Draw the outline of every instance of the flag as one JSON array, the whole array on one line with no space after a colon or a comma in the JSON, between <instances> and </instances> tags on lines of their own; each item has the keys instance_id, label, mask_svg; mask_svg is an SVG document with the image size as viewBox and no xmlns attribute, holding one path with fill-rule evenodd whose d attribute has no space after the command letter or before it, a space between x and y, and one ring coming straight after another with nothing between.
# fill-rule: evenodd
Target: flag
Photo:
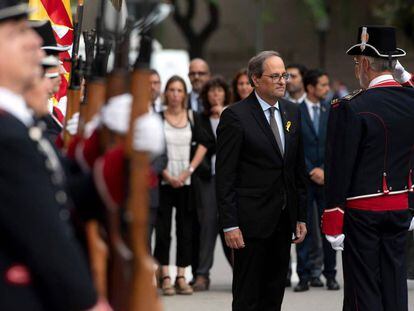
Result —
<instances>
[{"instance_id":1,"label":"flag","mask_svg":"<svg viewBox=\"0 0 414 311\"><path fill-rule=\"evenodd\" d=\"M29 19L34 20L50 20L53 28L56 40L58 45L69 46L73 44L73 29L72 14L70 4L70 0L29 0L29 6L35 11L30 15ZM60 53L60 59L63 63L63 66L66 72L65 73L59 90L54 99L54 104L58 106L61 111L65 114L67 100L66 96L71 66L70 62L66 61L71 58L71 50Z\"/></svg>"}]
</instances>

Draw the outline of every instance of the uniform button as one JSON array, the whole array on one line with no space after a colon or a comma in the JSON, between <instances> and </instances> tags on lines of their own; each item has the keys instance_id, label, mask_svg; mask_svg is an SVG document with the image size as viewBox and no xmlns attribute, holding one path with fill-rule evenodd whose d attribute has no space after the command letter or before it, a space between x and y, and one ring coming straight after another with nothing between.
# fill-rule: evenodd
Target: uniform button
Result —
<instances>
[{"instance_id":1,"label":"uniform button","mask_svg":"<svg viewBox=\"0 0 414 311\"><path fill-rule=\"evenodd\" d=\"M65 192L61 190L59 191L55 194L55 198L58 203L61 204L65 204L67 201L67 196Z\"/></svg>"},{"instance_id":2,"label":"uniform button","mask_svg":"<svg viewBox=\"0 0 414 311\"><path fill-rule=\"evenodd\" d=\"M377 190L378 193L382 192L380 191L382 190Z\"/></svg>"},{"instance_id":3,"label":"uniform button","mask_svg":"<svg viewBox=\"0 0 414 311\"><path fill-rule=\"evenodd\" d=\"M53 168L51 161L48 159L45 160L45 165L48 170L52 170Z\"/></svg>"},{"instance_id":4,"label":"uniform button","mask_svg":"<svg viewBox=\"0 0 414 311\"><path fill-rule=\"evenodd\" d=\"M62 178L60 177L58 176L60 175L54 174L51 177L51 181L53 185L57 185L61 183L62 183Z\"/></svg>"},{"instance_id":5,"label":"uniform button","mask_svg":"<svg viewBox=\"0 0 414 311\"><path fill-rule=\"evenodd\" d=\"M392 187L389 187L390 192L392 189Z\"/></svg>"},{"instance_id":6,"label":"uniform button","mask_svg":"<svg viewBox=\"0 0 414 311\"><path fill-rule=\"evenodd\" d=\"M61 220L66 221L68 221L70 217L70 212L68 210L64 209L62 209L59 213L59 215L61 219Z\"/></svg>"}]
</instances>

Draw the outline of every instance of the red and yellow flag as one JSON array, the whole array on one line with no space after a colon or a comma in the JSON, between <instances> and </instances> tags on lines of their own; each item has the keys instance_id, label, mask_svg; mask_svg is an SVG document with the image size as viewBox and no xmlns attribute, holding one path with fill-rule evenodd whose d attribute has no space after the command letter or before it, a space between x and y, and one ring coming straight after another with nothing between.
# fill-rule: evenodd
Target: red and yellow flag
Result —
<instances>
[{"instance_id":1,"label":"red and yellow flag","mask_svg":"<svg viewBox=\"0 0 414 311\"><path fill-rule=\"evenodd\" d=\"M56 40L58 45L67 46L73 44L73 29L72 16L70 4L70 0L29 0L29 6L35 10L30 16L30 20L50 20L53 28ZM63 63L66 72L62 81L59 92L55 96L55 104L66 106L66 94L68 85L71 63L65 60L70 59L71 50L60 53L60 59ZM64 111L67 107L59 107Z\"/></svg>"}]
</instances>

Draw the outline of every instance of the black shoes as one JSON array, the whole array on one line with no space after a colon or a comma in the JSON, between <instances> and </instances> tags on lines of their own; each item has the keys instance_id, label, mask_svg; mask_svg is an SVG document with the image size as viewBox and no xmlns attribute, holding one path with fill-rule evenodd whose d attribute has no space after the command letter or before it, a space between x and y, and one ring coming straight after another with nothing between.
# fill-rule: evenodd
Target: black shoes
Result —
<instances>
[{"instance_id":1,"label":"black shoes","mask_svg":"<svg viewBox=\"0 0 414 311\"><path fill-rule=\"evenodd\" d=\"M307 281L300 280L298 284L293 288L294 292L302 292L307 291L309 290L309 286Z\"/></svg>"},{"instance_id":2,"label":"black shoes","mask_svg":"<svg viewBox=\"0 0 414 311\"><path fill-rule=\"evenodd\" d=\"M310 282L310 286L313 287L323 287L324 285L322 281L321 281L319 277L315 277L311 278Z\"/></svg>"},{"instance_id":3,"label":"black shoes","mask_svg":"<svg viewBox=\"0 0 414 311\"><path fill-rule=\"evenodd\" d=\"M327 289L330 290L338 290L340 289L340 285L338 283L335 278L329 278L331 279L327 279Z\"/></svg>"}]
</instances>

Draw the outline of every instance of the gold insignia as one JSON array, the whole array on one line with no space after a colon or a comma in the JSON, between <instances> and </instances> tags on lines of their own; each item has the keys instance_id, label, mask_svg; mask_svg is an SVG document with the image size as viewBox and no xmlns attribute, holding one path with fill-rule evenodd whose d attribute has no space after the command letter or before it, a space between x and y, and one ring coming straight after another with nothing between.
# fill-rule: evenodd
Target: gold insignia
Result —
<instances>
[{"instance_id":1,"label":"gold insignia","mask_svg":"<svg viewBox=\"0 0 414 311\"><path fill-rule=\"evenodd\" d=\"M348 101L354 98L358 95L362 93L363 91L363 89L360 89L356 90L349 94L343 97L343 99L348 100Z\"/></svg>"},{"instance_id":2,"label":"gold insignia","mask_svg":"<svg viewBox=\"0 0 414 311\"><path fill-rule=\"evenodd\" d=\"M291 121L287 121L286 126L286 131L289 132L290 130L291 124L292 126Z\"/></svg>"}]
</instances>

